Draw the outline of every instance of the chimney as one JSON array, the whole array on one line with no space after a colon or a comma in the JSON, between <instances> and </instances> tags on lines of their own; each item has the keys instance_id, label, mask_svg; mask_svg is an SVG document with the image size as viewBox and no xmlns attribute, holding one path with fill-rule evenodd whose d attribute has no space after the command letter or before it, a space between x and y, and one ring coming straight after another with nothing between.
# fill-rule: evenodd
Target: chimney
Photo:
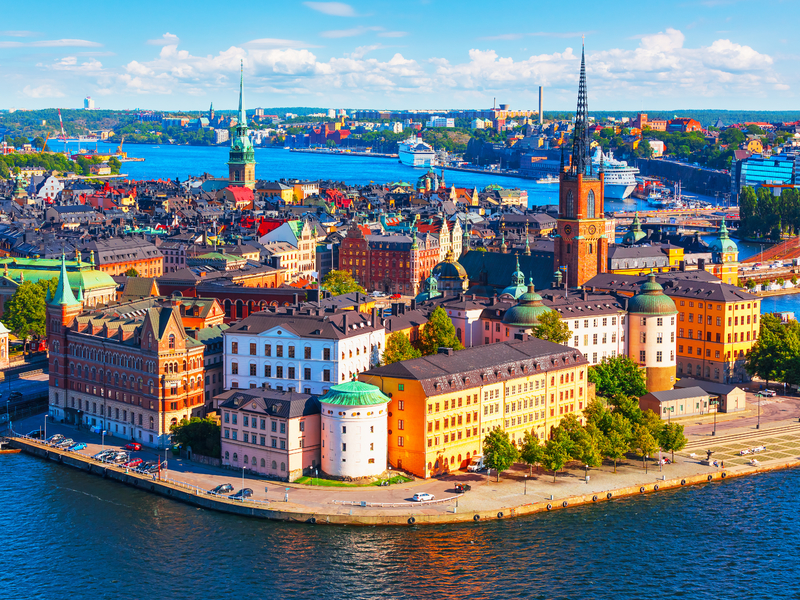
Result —
<instances>
[{"instance_id":1,"label":"chimney","mask_svg":"<svg viewBox=\"0 0 800 600\"><path fill-rule=\"evenodd\" d=\"M377 307L373 307L371 312L372 314L372 325L373 327L377 327L379 322L379 310Z\"/></svg>"},{"instance_id":2,"label":"chimney","mask_svg":"<svg viewBox=\"0 0 800 600\"><path fill-rule=\"evenodd\" d=\"M586 288L584 287L582 290L582 298L585 302L588 298L588 292Z\"/></svg>"},{"instance_id":3,"label":"chimney","mask_svg":"<svg viewBox=\"0 0 800 600\"><path fill-rule=\"evenodd\" d=\"M411 310L416 310L417 306L417 304L416 299L412 299L411 302L411 307L410 305Z\"/></svg>"},{"instance_id":4,"label":"chimney","mask_svg":"<svg viewBox=\"0 0 800 600\"><path fill-rule=\"evenodd\" d=\"M343 314L342 324L344 332L348 332L348 318L350 311L344 311Z\"/></svg>"},{"instance_id":5,"label":"chimney","mask_svg":"<svg viewBox=\"0 0 800 600\"><path fill-rule=\"evenodd\" d=\"M705 258L699 258L698 261L698 270L705 270Z\"/></svg>"},{"instance_id":6,"label":"chimney","mask_svg":"<svg viewBox=\"0 0 800 600\"><path fill-rule=\"evenodd\" d=\"M543 86L539 86L539 110L538 121L540 126L544 125L543 124Z\"/></svg>"},{"instance_id":7,"label":"chimney","mask_svg":"<svg viewBox=\"0 0 800 600\"><path fill-rule=\"evenodd\" d=\"M454 352L453 348L445 347L439 347L437 353L437 354L448 355L446 356L451 356L455 353Z\"/></svg>"},{"instance_id":8,"label":"chimney","mask_svg":"<svg viewBox=\"0 0 800 600\"><path fill-rule=\"evenodd\" d=\"M294 306L298 306L299 302L299 295L295 293L294 295L293 293L293 302Z\"/></svg>"},{"instance_id":9,"label":"chimney","mask_svg":"<svg viewBox=\"0 0 800 600\"><path fill-rule=\"evenodd\" d=\"M684 261L680 261L679 264L679 269L681 272L685 272L686 270L686 262Z\"/></svg>"}]
</instances>

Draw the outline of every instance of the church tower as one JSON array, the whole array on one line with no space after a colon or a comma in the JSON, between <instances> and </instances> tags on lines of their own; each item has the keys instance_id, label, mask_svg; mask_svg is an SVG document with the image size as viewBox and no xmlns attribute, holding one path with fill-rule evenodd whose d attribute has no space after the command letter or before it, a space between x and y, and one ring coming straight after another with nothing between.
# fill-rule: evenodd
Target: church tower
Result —
<instances>
[{"instance_id":1,"label":"church tower","mask_svg":"<svg viewBox=\"0 0 800 600\"><path fill-rule=\"evenodd\" d=\"M232 138L228 164L229 168L229 179L230 185L243 186L253 189L255 188L255 164L254 149L250 140L243 95L243 67L242 65L240 79L239 116L235 134Z\"/></svg>"},{"instance_id":2,"label":"church tower","mask_svg":"<svg viewBox=\"0 0 800 600\"><path fill-rule=\"evenodd\" d=\"M604 216L604 178L602 162L597 173L594 172L590 155L591 137L589 132L585 61L585 56L582 48L579 89L571 159L565 167L563 149L559 191L559 213L555 243L555 269L566 267L566 280L568 287L580 286L597 274L607 272L608 240L606 233L606 222Z\"/></svg>"}]
</instances>

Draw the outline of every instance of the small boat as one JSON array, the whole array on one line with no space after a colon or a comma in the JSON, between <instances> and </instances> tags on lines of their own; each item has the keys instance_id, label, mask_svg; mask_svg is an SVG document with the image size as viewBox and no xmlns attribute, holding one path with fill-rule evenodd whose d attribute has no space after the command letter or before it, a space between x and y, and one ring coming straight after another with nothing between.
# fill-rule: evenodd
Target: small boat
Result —
<instances>
[{"instance_id":1,"label":"small boat","mask_svg":"<svg viewBox=\"0 0 800 600\"><path fill-rule=\"evenodd\" d=\"M534 181L538 184L552 184L559 183L559 178L555 177L551 175L546 176L548 177L541 178Z\"/></svg>"}]
</instances>

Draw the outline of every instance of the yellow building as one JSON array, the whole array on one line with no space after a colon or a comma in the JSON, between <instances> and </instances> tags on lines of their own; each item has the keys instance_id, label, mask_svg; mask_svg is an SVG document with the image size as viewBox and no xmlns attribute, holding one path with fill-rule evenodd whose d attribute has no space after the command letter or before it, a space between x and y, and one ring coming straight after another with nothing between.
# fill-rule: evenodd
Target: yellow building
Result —
<instances>
[{"instance_id":1,"label":"yellow building","mask_svg":"<svg viewBox=\"0 0 800 600\"><path fill-rule=\"evenodd\" d=\"M753 154L761 154L763 151L763 145L760 139L756 138L747 141L746 146L747 151Z\"/></svg>"},{"instance_id":2,"label":"yellow building","mask_svg":"<svg viewBox=\"0 0 800 600\"><path fill-rule=\"evenodd\" d=\"M572 348L530 337L527 341L515 341L475 347L456 352L448 349L439 354L375 368L361 374L359 380L375 385L392 398L389 408L389 461L392 466L426 478L465 468L472 456L481 455L484 436L495 428L505 429L514 443L520 443L527 430L544 440L565 415L575 413L583 423L582 413L588 399L587 362L582 353Z\"/></svg>"}]
</instances>

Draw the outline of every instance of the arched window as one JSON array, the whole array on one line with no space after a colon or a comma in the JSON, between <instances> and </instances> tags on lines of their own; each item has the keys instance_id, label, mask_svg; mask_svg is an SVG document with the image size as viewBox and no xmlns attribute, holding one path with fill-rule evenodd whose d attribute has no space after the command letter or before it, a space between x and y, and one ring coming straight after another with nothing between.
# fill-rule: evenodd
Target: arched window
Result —
<instances>
[{"instance_id":1,"label":"arched window","mask_svg":"<svg viewBox=\"0 0 800 600\"><path fill-rule=\"evenodd\" d=\"M587 218L595 218L595 196L593 190L589 190L587 198Z\"/></svg>"},{"instance_id":2,"label":"arched window","mask_svg":"<svg viewBox=\"0 0 800 600\"><path fill-rule=\"evenodd\" d=\"M225 453L225 459L228 460L229 458L229 453L227 450Z\"/></svg>"},{"instance_id":3,"label":"arched window","mask_svg":"<svg viewBox=\"0 0 800 600\"><path fill-rule=\"evenodd\" d=\"M238 455L239 454L235 453L233 455L233 460L234 462L238 462Z\"/></svg>"},{"instance_id":4,"label":"arched window","mask_svg":"<svg viewBox=\"0 0 800 600\"><path fill-rule=\"evenodd\" d=\"M282 462L281 465L281 471L286 471L286 466L285 462Z\"/></svg>"},{"instance_id":5,"label":"arched window","mask_svg":"<svg viewBox=\"0 0 800 600\"><path fill-rule=\"evenodd\" d=\"M273 460L271 464L271 468L273 469L277 469L277 465L276 461Z\"/></svg>"},{"instance_id":6,"label":"arched window","mask_svg":"<svg viewBox=\"0 0 800 600\"><path fill-rule=\"evenodd\" d=\"M152 430L154 429L154 417L152 416L150 416L149 421L149 429Z\"/></svg>"},{"instance_id":7,"label":"arched window","mask_svg":"<svg viewBox=\"0 0 800 600\"><path fill-rule=\"evenodd\" d=\"M244 455L244 459L243 460L244 464L248 464L248 455Z\"/></svg>"},{"instance_id":8,"label":"arched window","mask_svg":"<svg viewBox=\"0 0 800 600\"><path fill-rule=\"evenodd\" d=\"M266 465L265 460L264 458L261 458L260 465L263 468L265 468Z\"/></svg>"},{"instance_id":9,"label":"arched window","mask_svg":"<svg viewBox=\"0 0 800 600\"><path fill-rule=\"evenodd\" d=\"M572 190L568 190L566 198L565 206L566 218L574 218L574 196Z\"/></svg>"}]
</instances>

